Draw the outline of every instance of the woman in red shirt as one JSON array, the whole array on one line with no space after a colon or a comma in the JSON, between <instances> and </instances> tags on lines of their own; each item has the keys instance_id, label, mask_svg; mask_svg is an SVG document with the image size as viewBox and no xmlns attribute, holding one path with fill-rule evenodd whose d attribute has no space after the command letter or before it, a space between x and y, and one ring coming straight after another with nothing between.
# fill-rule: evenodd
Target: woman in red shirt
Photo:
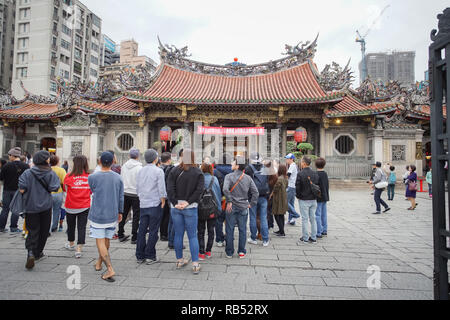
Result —
<instances>
[{"instance_id":1,"label":"woman in red shirt","mask_svg":"<svg viewBox=\"0 0 450 320\"><path fill-rule=\"evenodd\" d=\"M68 242L65 246L65 248L71 251L75 250L75 258L81 258L81 251L84 244L85 246L86 228L91 202L91 191L88 182L89 170L87 157L83 156L76 156L73 160L74 165L71 173L67 175L64 181L64 187L67 194L65 204L68 229L67 231L68 237ZM76 225L78 232L78 245L75 249L75 229Z\"/></svg>"}]
</instances>

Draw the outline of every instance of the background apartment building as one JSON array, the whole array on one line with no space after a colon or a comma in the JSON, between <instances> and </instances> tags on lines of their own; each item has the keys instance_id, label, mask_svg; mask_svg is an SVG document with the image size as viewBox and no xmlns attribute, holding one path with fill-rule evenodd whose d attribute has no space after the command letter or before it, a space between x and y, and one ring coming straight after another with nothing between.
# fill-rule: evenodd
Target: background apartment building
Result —
<instances>
[{"instance_id":1,"label":"background apartment building","mask_svg":"<svg viewBox=\"0 0 450 320\"><path fill-rule=\"evenodd\" d=\"M0 0L0 90L9 90L11 86L13 70L14 48L15 13L16 11L16 0Z\"/></svg>"},{"instance_id":2,"label":"background apartment building","mask_svg":"<svg viewBox=\"0 0 450 320\"><path fill-rule=\"evenodd\" d=\"M138 50L139 46L137 42L133 40L128 40L120 42L120 46L116 46L116 51L111 57L112 64L108 65L105 63L100 69L100 78L117 79L120 77L121 71L128 67L134 67L141 66L147 69L151 73L155 72L157 65L155 61L150 58L146 56L138 56ZM116 60L120 57L119 61Z\"/></svg>"},{"instance_id":3,"label":"background apartment building","mask_svg":"<svg viewBox=\"0 0 450 320\"><path fill-rule=\"evenodd\" d=\"M34 94L48 96L56 96L57 92L56 79L60 78L67 82L76 81L87 82L98 80L100 63L101 25L103 21L78 0L17 0L16 9L15 46L13 76L12 85L13 95L17 97L23 97L24 93L20 85L21 80L26 89Z\"/></svg>"},{"instance_id":4,"label":"background apartment building","mask_svg":"<svg viewBox=\"0 0 450 320\"><path fill-rule=\"evenodd\" d=\"M405 85L415 84L415 51L401 52L394 52L389 53L371 53L366 55L368 75L372 80L379 80L383 82L387 82L390 80L395 80ZM360 62L359 66L360 74L361 75L362 66Z\"/></svg>"},{"instance_id":5,"label":"background apartment building","mask_svg":"<svg viewBox=\"0 0 450 320\"><path fill-rule=\"evenodd\" d=\"M117 53L118 46L117 45L113 40L106 35L102 33L101 43L100 66L108 66L115 63L120 61L120 53Z\"/></svg>"}]
</instances>

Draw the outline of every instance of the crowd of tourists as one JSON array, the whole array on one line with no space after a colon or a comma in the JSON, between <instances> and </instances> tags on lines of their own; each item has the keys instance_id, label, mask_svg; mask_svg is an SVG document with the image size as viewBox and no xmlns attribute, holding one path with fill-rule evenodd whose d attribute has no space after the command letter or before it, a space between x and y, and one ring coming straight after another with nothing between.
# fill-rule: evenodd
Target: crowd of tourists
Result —
<instances>
[{"instance_id":1,"label":"crowd of tourists","mask_svg":"<svg viewBox=\"0 0 450 320\"><path fill-rule=\"evenodd\" d=\"M136 245L135 255L138 263L150 265L159 262L155 245L159 240L168 242L168 247L175 251L176 269L181 269L191 262L193 274L198 274L201 268L200 261L212 258L213 245L224 247L227 258L232 259L235 253L241 260L247 256L247 244L270 246L270 232L276 222L278 229L272 236L286 237L285 227L296 223L300 216L302 221L302 234L297 245L314 244L328 234L327 213L327 203L330 199L328 177L325 171L326 161L322 157L315 160L316 172L311 169L312 159L305 155L298 163L294 155L289 153L282 162L262 159L258 153L252 153L248 159L238 156L224 155L222 164L216 164L214 159L207 157L200 164L196 164L193 150L182 150L178 156L178 163L172 163L172 155L168 153L159 154L151 148L144 153L145 167L141 162L139 149L130 149L128 161L120 167L113 151L104 151L98 161L98 165L91 173L86 156L75 156L70 170L67 162L61 167L57 156L45 151L39 151L31 158L22 159L21 148L13 148L8 153L9 161L1 164L0 179L3 183L3 199L0 220L0 232L8 232L5 228L11 211L10 233L23 232L27 251L26 268L32 270L37 260L43 259L46 241L52 233L63 231L63 220L67 225L67 242L64 247L74 253L74 258L81 258L86 239L87 226L89 221L89 236L95 240L99 255L94 270L101 271L106 267L100 278L113 283L115 274L109 251L111 240L117 239L121 242L129 241L130 235L125 235L125 224L131 219L131 243ZM191 260L186 259L183 254L185 233L188 237ZM23 231L18 226L19 214L24 217ZM238 230L237 252L234 245L236 226ZM300 214L296 212L295 203L296 197L299 201ZM249 237L247 231L248 219L250 227Z\"/></svg>"},{"instance_id":2,"label":"crowd of tourists","mask_svg":"<svg viewBox=\"0 0 450 320\"><path fill-rule=\"evenodd\" d=\"M388 165L388 168L382 168L382 162L377 162L373 164L372 175L369 182L372 186L376 210L373 214L382 214L381 206L385 207L383 213L387 213L391 210L390 206L381 198L383 193L387 188L388 197L388 201L394 201L396 186L398 183L395 166ZM419 206L416 201L418 188L418 182L417 167L414 165L408 165L405 172L402 177L403 188L405 199L411 203L411 206L406 210L413 211ZM432 198L432 170L427 168L426 182L428 183L429 197Z\"/></svg>"}]
</instances>

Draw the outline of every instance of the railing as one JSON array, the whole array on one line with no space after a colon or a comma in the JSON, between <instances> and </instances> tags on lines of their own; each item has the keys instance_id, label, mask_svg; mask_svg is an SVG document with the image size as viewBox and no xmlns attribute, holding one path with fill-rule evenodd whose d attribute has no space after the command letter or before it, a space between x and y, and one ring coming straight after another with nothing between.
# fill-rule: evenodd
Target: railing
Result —
<instances>
[{"instance_id":1,"label":"railing","mask_svg":"<svg viewBox=\"0 0 450 320\"><path fill-rule=\"evenodd\" d=\"M344 159L340 160L327 160L326 170L330 178L335 179L368 179L371 175L372 171L372 167L370 162L357 160L353 159Z\"/></svg>"}]
</instances>

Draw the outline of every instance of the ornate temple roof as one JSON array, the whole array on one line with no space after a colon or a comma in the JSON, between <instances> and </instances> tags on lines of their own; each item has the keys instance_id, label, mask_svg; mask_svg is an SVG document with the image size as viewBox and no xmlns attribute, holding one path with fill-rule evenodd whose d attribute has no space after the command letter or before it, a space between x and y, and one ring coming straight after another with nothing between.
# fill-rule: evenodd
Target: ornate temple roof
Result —
<instances>
[{"instance_id":1,"label":"ornate temple roof","mask_svg":"<svg viewBox=\"0 0 450 320\"><path fill-rule=\"evenodd\" d=\"M21 104L1 111L0 112L0 118L7 117L5 118L28 119L33 119L37 117L41 119L48 119L57 117L62 116L68 113L68 110L59 110L57 104L45 104L30 102L25 102Z\"/></svg>"},{"instance_id":2,"label":"ornate temple roof","mask_svg":"<svg viewBox=\"0 0 450 320\"><path fill-rule=\"evenodd\" d=\"M325 112L326 116L330 118L339 117L365 116L387 113L391 112L396 110L398 103L375 103L367 105L362 104L358 99L348 94L343 100L333 106Z\"/></svg>"},{"instance_id":3,"label":"ornate temple roof","mask_svg":"<svg viewBox=\"0 0 450 320\"><path fill-rule=\"evenodd\" d=\"M142 115L142 114L137 104L127 99L127 98L123 96L109 103L101 103L90 101L85 100L77 102L77 106L84 111L105 114L113 115L132 116L138 116Z\"/></svg>"},{"instance_id":4,"label":"ornate temple roof","mask_svg":"<svg viewBox=\"0 0 450 320\"><path fill-rule=\"evenodd\" d=\"M281 104L295 104L326 103L332 101L340 101L343 95L337 92L327 93L320 86L309 62L304 62L303 64L284 70L268 74L261 74L246 76L228 76L207 74L183 70L169 65L163 64L160 68L151 87L143 94L131 93L127 95L129 99L136 101L142 101L158 103L169 103L207 105L227 104L248 105L262 104L266 105Z\"/></svg>"}]
</instances>

